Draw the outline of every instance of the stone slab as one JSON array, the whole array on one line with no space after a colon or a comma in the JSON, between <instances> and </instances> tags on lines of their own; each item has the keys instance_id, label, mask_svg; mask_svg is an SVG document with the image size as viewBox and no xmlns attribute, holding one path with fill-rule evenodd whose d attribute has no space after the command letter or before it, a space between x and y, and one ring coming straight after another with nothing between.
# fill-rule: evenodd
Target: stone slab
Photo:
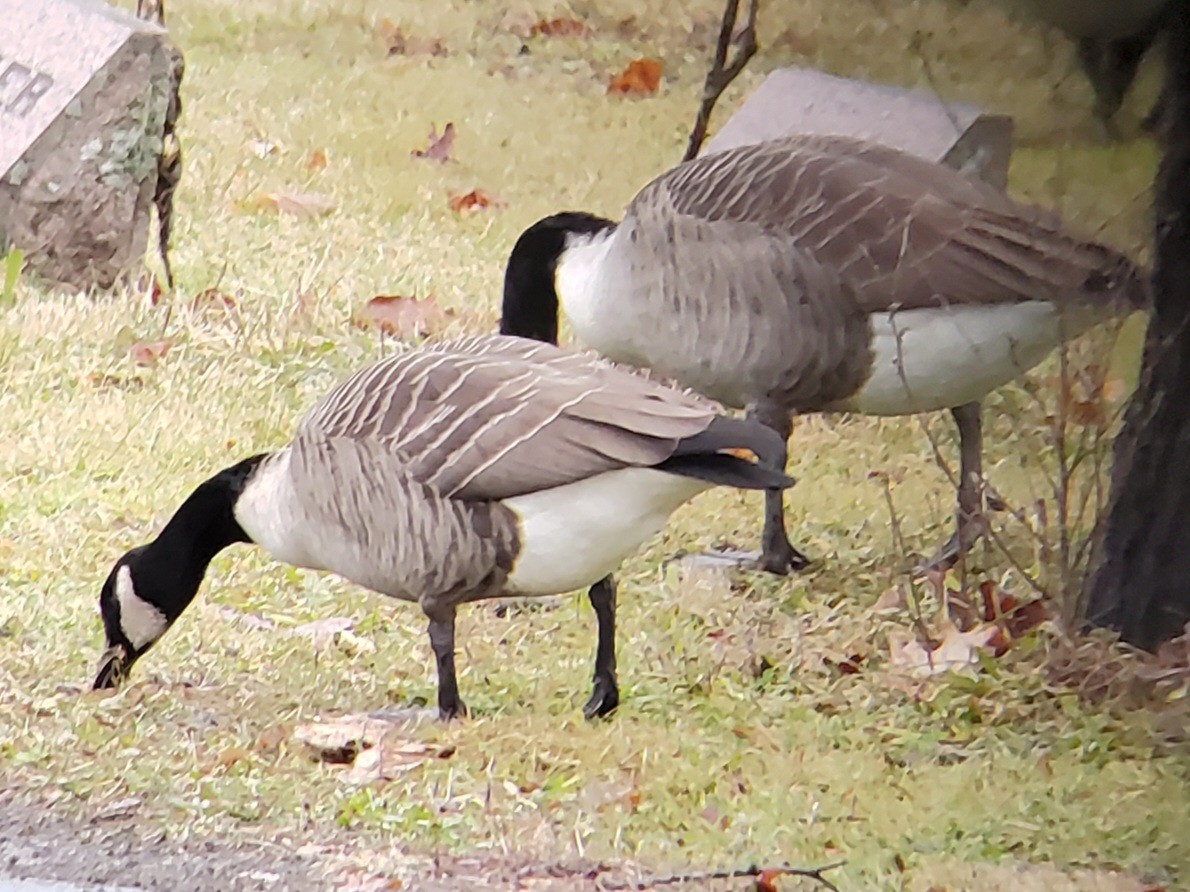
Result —
<instances>
[{"instance_id":1,"label":"stone slab","mask_svg":"<svg viewBox=\"0 0 1190 892\"><path fill-rule=\"evenodd\" d=\"M0 243L22 247L33 270L47 279L78 288L109 287L142 262L168 95L169 63L164 30L96 0L4 0L0 16Z\"/></svg>"},{"instance_id":2,"label":"stone slab","mask_svg":"<svg viewBox=\"0 0 1190 892\"><path fill-rule=\"evenodd\" d=\"M947 164L1002 188L1006 185L1008 165L1012 146L1012 120L1009 116L989 114L963 103L945 102L928 93L832 76L813 69L786 68L774 70L705 146L704 154L797 134L852 136L891 146L930 160Z\"/></svg>"}]
</instances>

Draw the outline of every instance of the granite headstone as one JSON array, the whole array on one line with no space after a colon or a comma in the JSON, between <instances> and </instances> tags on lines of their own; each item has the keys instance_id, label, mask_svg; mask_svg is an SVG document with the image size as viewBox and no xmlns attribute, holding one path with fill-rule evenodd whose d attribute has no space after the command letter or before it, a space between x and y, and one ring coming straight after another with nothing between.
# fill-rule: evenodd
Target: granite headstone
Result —
<instances>
[{"instance_id":1,"label":"granite headstone","mask_svg":"<svg viewBox=\"0 0 1190 892\"><path fill-rule=\"evenodd\" d=\"M30 268L46 279L77 288L107 288L143 262L170 86L170 67L164 30L96 0L4 0L0 20L0 252L7 245L24 249Z\"/></svg>"},{"instance_id":2,"label":"granite headstone","mask_svg":"<svg viewBox=\"0 0 1190 892\"><path fill-rule=\"evenodd\" d=\"M887 145L933 161L943 162L1001 188L1005 187L1012 140L1012 121L1008 116L987 114L970 105L944 101L924 91L910 90L832 76L813 69L784 68L772 72L704 148L703 155L796 134L851 136Z\"/></svg>"}]
</instances>

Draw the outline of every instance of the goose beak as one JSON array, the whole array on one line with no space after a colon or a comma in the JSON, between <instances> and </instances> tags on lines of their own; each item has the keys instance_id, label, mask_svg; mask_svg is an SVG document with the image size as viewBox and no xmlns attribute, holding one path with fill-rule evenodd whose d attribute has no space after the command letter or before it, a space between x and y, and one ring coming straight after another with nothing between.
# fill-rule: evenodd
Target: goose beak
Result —
<instances>
[{"instance_id":1,"label":"goose beak","mask_svg":"<svg viewBox=\"0 0 1190 892\"><path fill-rule=\"evenodd\" d=\"M103 654L100 660L98 672L92 687L93 690L116 689L124 679L131 664L125 647L119 643L108 648Z\"/></svg>"}]
</instances>

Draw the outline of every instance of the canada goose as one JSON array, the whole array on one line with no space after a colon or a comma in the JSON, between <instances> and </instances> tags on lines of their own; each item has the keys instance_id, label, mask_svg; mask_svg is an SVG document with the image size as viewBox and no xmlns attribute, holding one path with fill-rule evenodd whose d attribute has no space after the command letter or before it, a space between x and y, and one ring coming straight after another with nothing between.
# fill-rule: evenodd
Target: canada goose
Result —
<instances>
[{"instance_id":1,"label":"canada goose","mask_svg":"<svg viewBox=\"0 0 1190 892\"><path fill-rule=\"evenodd\" d=\"M578 340L614 361L646 367L762 421L788 439L794 413L829 409L891 416L950 408L960 431L961 459L957 531L934 562L948 565L971 544L980 512L981 438L978 400L1035 365L1062 339L1145 300L1146 281L1125 256L1068 234L1055 219L943 166L882 146L839 136L796 136L699 157L660 176L637 193L619 224L590 214L564 213L542 219L523 232L510 255L505 275L501 332L557 342L559 301ZM808 563L786 538L780 490L768 492L760 565L784 574Z\"/></svg>"},{"instance_id":2,"label":"canada goose","mask_svg":"<svg viewBox=\"0 0 1190 892\"><path fill-rule=\"evenodd\" d=\"M331 571L373 591L419 603L429 620L429 635L438 670L438 706L444 719L463 713L454 671L454 619L458 604L491 597L552 595L586 586L599 623L593 695L583 711L589 717L608 713L618 704L614 645L615 593L611 573L683 503L713 484L758 488L789 486L793 480L770 469L785 445L765 426L725 416L710 402L598 360L527 340L485 335L401 353L362 370L333 389L305 415L291 444L274 453L251 456L199 484L153 542L132 549L117 561L102 588L99 604L108 645L93 687L114 687L192 602L213 556L233 542L255 542L280 562ZM765 463L753 463L733 451L748 450Z\"/></svg>"}]
</instances>

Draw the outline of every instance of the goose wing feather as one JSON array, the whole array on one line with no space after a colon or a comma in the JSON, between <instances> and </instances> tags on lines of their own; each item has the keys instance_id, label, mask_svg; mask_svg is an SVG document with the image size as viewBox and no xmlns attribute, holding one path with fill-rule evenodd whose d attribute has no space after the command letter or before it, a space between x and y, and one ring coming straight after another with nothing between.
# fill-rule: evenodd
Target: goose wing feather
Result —
<instances>
[{"instance_id":1,"label":"goose wing feather","mask_svg":"<svg viewBox=\"0 0 1190 892\"><path fill-rule=\"evenodd\" d=\"M1060 304L1117 302L1144 307L1148 299L1146 279L1120 252L1069 234L1048 212L1012 201L993 187L974 181L951 169L886 147L842 137L798 136L709 155L675 168L643 188L627 212L648 225L690 226L691 221L724 224L722 234L739 240L759 231L776 236L774 250L801 249L846 278L854 287L862 307L869 312L967 303L986 304L1042 299Z\"/></svg>"},{"instance_id":2,"label":"goose wing feather","mask_svg":"<svg viewBox=\"0 0 1190 892\"><path fill-rule=\"evenodd\" d=\"M501 499L559 486L618 468L655 465L672 455L678 441L703 431L719 411L716 405L696 395L675 391L643 376L610 367L606 362L536 342L493 335L468 338L394 355L352 377L331 391L301 422L297 439L362 441L398 457L404 475L449 499L476 500ZM360 475L376 474L377 470L360 469Z\"/></svg>"}]
</instances>

